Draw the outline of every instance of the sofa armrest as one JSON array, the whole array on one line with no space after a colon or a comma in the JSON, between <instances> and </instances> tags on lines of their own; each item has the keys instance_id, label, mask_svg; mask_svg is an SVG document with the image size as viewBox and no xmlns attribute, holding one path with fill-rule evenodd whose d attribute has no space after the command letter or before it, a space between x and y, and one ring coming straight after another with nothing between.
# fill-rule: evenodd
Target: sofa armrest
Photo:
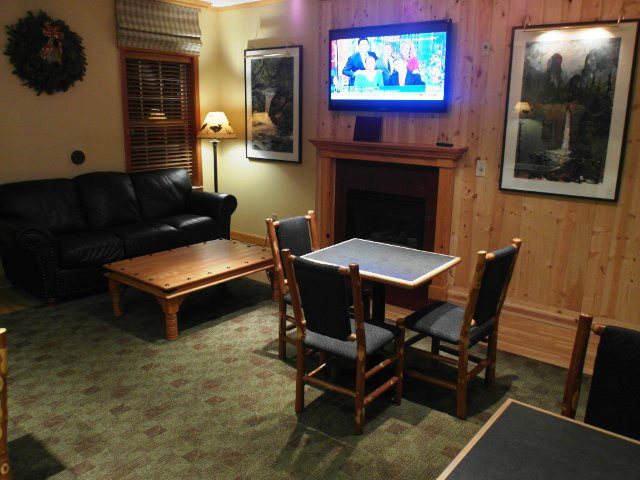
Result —
<instances>
[{"instance_id":1,"label":"sofa armrest","mask_svg":"<svg viewBox=\"0 0 640 480\"><path fill-rule=\"evenodd\" d=\"M220 232L221 236L228 239L230 236L230 222L231 216L237 207L237 200L233 195L220 193L213 193L197 191L192 191L189 196L188 208L190 212L211 217L219 223L221 231Z\"/></svg>"},{"instance_id":2,"label":"sofa armrest","mask_svg":"<svg viewBox=\"0 0 640 480\"><path fill-rule=\"evenodd\" d=\"M51 246L53 243L53 237L50 231L47 229L19 218L9 217L0 218L0 251L16 248L36 248L39 246Z\"/></svg>"},{"instance_id":3,"label":"sofa armrest","mask_svg":"<svg viewBox=\"0 0 640 480\"><path fill-rule=\"evenodd\" d=\"M58 262L54 237L48 229L20 219L11 217L2 217L0 221L0 253L5 269L5 274L10 281L38 296L49 299L56 297L58 290Z\"/></svg>"}]
</instances>

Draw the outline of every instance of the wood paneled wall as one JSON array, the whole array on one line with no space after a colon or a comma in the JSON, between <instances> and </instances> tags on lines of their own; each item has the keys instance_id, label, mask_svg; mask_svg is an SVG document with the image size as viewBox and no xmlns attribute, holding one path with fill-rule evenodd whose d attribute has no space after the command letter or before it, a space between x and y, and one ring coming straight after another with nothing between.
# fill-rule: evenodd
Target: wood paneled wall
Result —
<instances>
[{"instance_id":1,"label":"wood paneled wall","mask_svg":"<svg viewBox=\"0 0 640 480\"><path fill-rule=\"evenodd\" d=\"M473 253L480 249L500 247L517 235L523 238L523 248L505 310L541 321L569 325L581 310L591 312L604 322L640 327L640 192L639 131L640 73L636 77L619 201L615 204L499 191L498 184L512 27L522 25L528 14L533 25L598 20L616 20L623 6L625 18L640 18L640 2L624 0L321 0L319 104L318 137L348 139L352 136L354 113L328 112L326 86L328 30L336 28L451 18L454 22L455 44L454 98L448 114L384 114L383 141L427 143L447 141L470 149L456 173L451 249L464 260L449 280L451 298L464 299L473 266ZM487 176L475 177L475 162L480 159L487 161ZM492 46L489 55L483 56L482 47L486 41Z\"/></svg>"}]
</instances>

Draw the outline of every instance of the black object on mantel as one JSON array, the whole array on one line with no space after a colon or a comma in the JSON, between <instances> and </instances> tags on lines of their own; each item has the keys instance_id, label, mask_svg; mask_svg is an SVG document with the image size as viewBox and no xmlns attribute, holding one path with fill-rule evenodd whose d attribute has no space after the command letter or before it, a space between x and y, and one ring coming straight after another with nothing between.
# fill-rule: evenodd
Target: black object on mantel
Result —
<instances>
[{"instance_id":1,"label":"black object on mantel","mask_svg":"<svg viewBox=\"0 0 640 480\"><path fill-rule=\"evenodd\" d=\"M436 142L436 145L440 147L453 147L453 143L441 142Z\"/></svg>"},{"instance_id":2,"label":"black object on mantel","mask_svg":"<svg viewBox=\"0 0 640 480\"><path fill-rule=\"evenodd\" d=\"M372 117L356 116L353 138L354 141L373 142L381 142L382 122L382 117Z\"/></svg>"}]
</instances>

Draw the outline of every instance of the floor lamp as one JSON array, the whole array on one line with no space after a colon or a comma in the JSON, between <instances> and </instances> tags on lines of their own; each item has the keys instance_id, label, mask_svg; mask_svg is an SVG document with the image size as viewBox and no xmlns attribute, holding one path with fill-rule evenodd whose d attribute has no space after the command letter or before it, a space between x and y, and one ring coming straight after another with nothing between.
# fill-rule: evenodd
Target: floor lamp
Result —
<instances>
[{"instance_id":1,"label":"floor lamp","mask_svg":"<svg viewBox=\"0 0 640 480\"><path fill-rule=\"evenodd\" d=\"M224 112L208 112L198 132L198 139L209 139L212 145L213 153L214 190L214 192L218 192L217 154L217 144L223 139L238 138L231 127L227 117Z\"/></svg>"}]
</instances>

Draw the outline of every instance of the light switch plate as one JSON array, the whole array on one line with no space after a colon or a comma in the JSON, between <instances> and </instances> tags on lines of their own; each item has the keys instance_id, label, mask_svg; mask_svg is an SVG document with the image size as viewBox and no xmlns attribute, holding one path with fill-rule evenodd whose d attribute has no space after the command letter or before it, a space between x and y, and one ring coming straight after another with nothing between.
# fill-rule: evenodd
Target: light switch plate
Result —
<instances>
[{"instance_id":1,"label":"light switch plate","mask_svg":"<svg viewBox=\"0 0 640 480\"><path fill-rule=\"evenodd\" d=\"M476 176L479 177L484 177L486 174L486 160L477 160L476 163Z\"/></svg>"}]
</instances>

